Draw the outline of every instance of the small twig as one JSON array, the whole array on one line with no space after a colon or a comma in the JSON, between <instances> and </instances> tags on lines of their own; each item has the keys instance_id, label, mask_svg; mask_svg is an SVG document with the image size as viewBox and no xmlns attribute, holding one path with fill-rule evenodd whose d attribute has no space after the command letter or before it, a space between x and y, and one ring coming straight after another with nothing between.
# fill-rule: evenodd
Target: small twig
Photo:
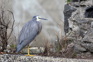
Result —
<instances>
[{"instance_id":1,"label":"small twig","mask_svg":"<svg viewBox=\"0 0 93 62\"><path fill-rule=\"evenodd\" d=\"M10 37L13 31L13 27L15 22L14 16L12 11L6 10L8 11L12 14L13 18L13 22L12 26L11 30L12 29L8 38L7 37L7 41Z\"/></svg>"},{"instance_id":2,"label":"small twig","mask_svg":"<svg viewBox=\"0 0 93 62\"><path fill-rule=\"evenodd\" d=\"M2 21L5 25L4 17L3 19L4 15L4 12L3 9L1 14L3 15L1 15Z\"/></svg>"}]
</instances>

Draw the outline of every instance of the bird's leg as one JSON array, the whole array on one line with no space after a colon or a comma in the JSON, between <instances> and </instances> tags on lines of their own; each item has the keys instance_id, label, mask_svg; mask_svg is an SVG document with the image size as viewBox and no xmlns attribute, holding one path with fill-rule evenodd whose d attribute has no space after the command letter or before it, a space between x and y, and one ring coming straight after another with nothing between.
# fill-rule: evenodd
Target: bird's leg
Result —
<instances>
[{"instance_id":1,"label":"bird's leg","mask_svg":"<svg viewBox=\"0 0 93 62\"><path fill-rule=\"evenodd\" d=\"M34 55L30 55L30 49L28 45L28 54L25 56L36 56Z\"/></svg>"},{"instance_id":2,"label":"bird's leg","mask_svg":"<svg viewBox=\"0 0 93 62\"><path fill-rule=\"evenodd\" d=\"M28 55L30 55L30 50L28 45Z\"/></svg>"}]
</instances>

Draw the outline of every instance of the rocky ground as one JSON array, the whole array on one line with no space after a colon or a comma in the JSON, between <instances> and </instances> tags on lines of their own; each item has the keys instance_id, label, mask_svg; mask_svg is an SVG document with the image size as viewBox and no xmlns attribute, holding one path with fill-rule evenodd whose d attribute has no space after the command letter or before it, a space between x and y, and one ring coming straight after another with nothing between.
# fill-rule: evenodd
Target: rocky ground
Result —
<instances>
[{"instance_id":1,"label":"rocky ground","mask_svg":"<svg viewBox=\"0 0 93 62\"><path fill-rule=\"evenodd\" d=\"M30 56L18 55L4 54L2 55L0 55L0 62L93 62L93 60L81 59L74 59L60 58L49 57L39 56Z\"/></svg>"}]
</instances>

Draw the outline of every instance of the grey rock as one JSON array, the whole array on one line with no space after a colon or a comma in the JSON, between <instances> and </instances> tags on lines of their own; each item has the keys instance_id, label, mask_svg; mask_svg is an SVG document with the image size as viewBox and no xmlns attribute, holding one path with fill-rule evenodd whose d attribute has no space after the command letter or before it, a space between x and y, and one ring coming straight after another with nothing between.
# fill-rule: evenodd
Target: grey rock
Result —
<instances>
[{"instance_id":1,"label":"grey rock","mask_svg":"<svg viewBox=\"0 0 93 62\"><path fill-rule=\"evenodd\" d=\"M68 18L70 18L72 14L72 12L73 12L77 9L71 6L69 5L71 4L66 4L64 8L64 17L65 15L64 20L64 29L65 33L68 33L69 27L69 23Z\"/></svg>"},{"instance_id":2,"label":"grey rock","mask_svg":"<svg viewBox=\"0 0 93 62\"><path fill-rule=\"evenodd\" d=\"M30 53L33 54L43 53L45 49L44 47L31 47L30 49ZM29 51L27 49L29 48L25 48L21 51L24 53L27 53Z\"/></svg>"},{"instance_id":3,"label":"grey rock","mask_svg":"<svg viewBox=\"0 0 93 62\"><path fill-rule=\"evenodd\" d=\"M78 53L81 52L85 52L87 50L85 48L77 44L74 46L74 51Z\"/></svg>"},{"instance_id":4,"label":"grey rock","mask_svg":"<svg viewBox=\"0 0 93 62\"><path fill-rule=\"evenodd\" d=\"M92 28L90 29L89 29L85 36L82 40L84 43L93 43L93 28Z\"/></svg>"},{"instance_id":5,"label":"grey rock","mask_svg":"<svg viewBox=\"0 0 93 62\"><path fill-rule=\"evenodd\" d=\"M93 13L92 15L93 11L93 6L89 7L87 7L85 11L85 17L88 18L93 18Z\"/></svg>"},{"instance_id":6,"label":"grey rock","mask_svg":"<svg viewBox=\"0 0 93 62\"><path fill-rule=\"evenodd\" d=\"M92 58L92 56L90 52L85 52L87 53L83 53L77 54L78 59L79 58L86 58L84 57Z\"/></svg>"},{"instance_id":7,"label":"grey rock","mask_svg":"<svg viewBox=\"0 0 93 62\"><path fill-rule=\"evenodd\" d=\"M91 22L91 28L93 28L93 22Z\"/></svg>"},{"instance_id":8,"label":"grey rock","mask_svg":"<svg viewBox=\"0 0 93 62\"><path fill-rule=\"evenodd\" d=\"M93 43L82 43L82 46L88 50L89 52L93 52Z\"/></svg>"},{"instance_id":9,"label":"grey rock","mask_svg":"<svg viewBox=\"0 0 93 62\"><path fill-rule=\"evenodd\" d=\"M68 22L68 26L67 25L64 25L64 30L66 28L66 26L68 27L68 32L69 34L67 35L68 37L75 38L73 39L74 41L73 43L76 43L74 44L74 50L75 52L82 52L85 53L85 52L93 52L93 14L92 13L93 13L93 4L92 4L92 0L82 0L82 2L77 2L78 0L72 0L73 2L70 3L70 7L77 8L75 11L71 12L70 16L68 17L69 14L67 14L65 15L65 13L64 13L64 17L68 17L67 20L69 20L69 21L65 21L64 24L65 24L65 22ZM69 27L73 29L71 31L69 31ZM68 10L71 8L68 8ZM80 0L81 1L81 0Z\"/></svg>"}]
</instances>

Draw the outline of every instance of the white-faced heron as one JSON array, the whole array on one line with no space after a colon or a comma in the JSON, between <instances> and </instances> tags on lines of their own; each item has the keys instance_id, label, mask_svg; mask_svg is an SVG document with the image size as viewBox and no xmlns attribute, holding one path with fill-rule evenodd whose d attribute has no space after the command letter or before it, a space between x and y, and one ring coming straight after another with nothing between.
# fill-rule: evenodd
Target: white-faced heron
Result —
<instances>
[{"instance_id":1,"label":"white-faced heron","mask_svg":"<svg viewBox=\"0 0 93 62\"><path fill-rule=\"evenodd\" d=\"M40 33L42 28L42 23L41 25L40 20L46 20L48 19L41 18L38 16L34 16L31 21L30 21L25 24L20 32L18 39L17 50L16 48L16 53L20 52L25 46L29 45L29 43L33 41L36 36ZM28 55L26 56L31 56L29 52L29 46L28 48Z\"/></svg>"}]
</instances>

